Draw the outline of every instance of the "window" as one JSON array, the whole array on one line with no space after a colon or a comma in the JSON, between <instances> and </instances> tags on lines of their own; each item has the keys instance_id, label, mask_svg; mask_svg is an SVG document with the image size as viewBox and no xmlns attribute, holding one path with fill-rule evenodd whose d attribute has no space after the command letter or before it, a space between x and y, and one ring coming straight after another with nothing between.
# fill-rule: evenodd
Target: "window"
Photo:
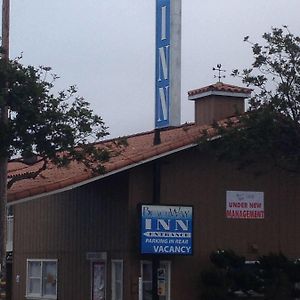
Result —
<instances>
[{"instance_id":1,"label":"window","mask_svg":"<svg viewBox=\"0 0 300 300\"><path fill-rule=\"evenodd\" d=\"M152 263L147 261L143 261L141 265L141 269L142 285L142 295L143 293L142 299L145 300L151 300L152 298Z\"/></svg>"},{"instance_id":2,"label":"window","mask_svg":"<svg viewBox=\"0 0 300 300\"><path fill-rule=\"evenodd\" d=\"M6 251L8 252L12 252L13 250L13 217L13 213L12 206L9 206L7 210L7 227L6 244Z\"/></svg>"},{"instance_id":3,"label":"window","mask_svg":"<svg viewBox=\"0 0 300 300\"><path fill-rule=\"evenodd\" d=\"M57 299L57 260L44 260L28 259L27 262L27 274L26 297L29 298L36 298L45 299L43 298L52 299Z\"/></svg>"},{"instance_id":4,"label":"window","mask_svg":"<svg viewBox=\"0 0 300 300\"><path fill-rule=\"evenodd\" d=\"M122 300L123 298L123 261L121 260L112 260L112 300Z\"/></svg>"},{"instance_id":5,"label":"window","mask_svg":"<svg viewBox=\"0 0 300 300\"><path fill-rule=\"evenodd\" d=\"M92 267L92 300L105 300L106 298L106 262L104 261L93 261L91 265Z\"/></svg>"},{"instance_id":6,"label":"window","mask_svg":"<svg viewBox=\"0 0 300 300\"><path fill-rule=\"evenodd\" d=\"M7 216L7 228L6 245L6 251L9 252L13 251L13 227L14 217L12 216Z\"/></svg>"},{"instance_id":7,"label":"window","mask_svg":"<svg viewBox=\"0 0 300 300\"><path fill-rule=\"evenodd\" d=\"M142 289L142 299L145 300L152 300L152 262L150 261L142 261L141 264ZM160 266L159 268L164 270L164 277L163 291L164 289L163 295L159 296L159 300L169 300L170 298L170 285L171 263L168 261L160 261Z\"/></svg>"}]
</instances>

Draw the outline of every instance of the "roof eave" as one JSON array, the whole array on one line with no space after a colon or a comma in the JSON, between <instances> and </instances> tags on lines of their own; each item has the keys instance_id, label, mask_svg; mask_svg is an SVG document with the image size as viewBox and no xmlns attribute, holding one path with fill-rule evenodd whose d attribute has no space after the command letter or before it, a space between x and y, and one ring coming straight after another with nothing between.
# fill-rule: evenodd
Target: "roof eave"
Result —
<instances>
[{"instance_id":1,"label":"roof eave","mask_svg":"<svg viewBox=\"0 0 300 300\"><path fill-rule=\"evenodd\" d=\"M220 96L235 97L244 98L248 98L251 96L251 92L249 93L232 92L220 91L206 91L208 92L203 92L188 96L188 100L195 100L209 96Z\"/></svg>"},{"instance_id":2,"label":"roof eave","mask_svg":"<svg viewBox=\"0 0 300 300\"><path fill-rule=\"evenodd\" d=\"M12 206L18 204L27 202L41 198L43 198L74 189L85 185L111 176L131 169L140 165L151 162L156 160L176 153L185 150L192 148L198 145L197 143L192 143L187 145L186 145L164 153L159 154L132 164L126 166L116 170L111 171L106 173L83 181L78 183L74 184L48 192L45 192L40 194L34 195L16 200L11 201L7 203L8 206Z\"/></svg>"}]
</instances>

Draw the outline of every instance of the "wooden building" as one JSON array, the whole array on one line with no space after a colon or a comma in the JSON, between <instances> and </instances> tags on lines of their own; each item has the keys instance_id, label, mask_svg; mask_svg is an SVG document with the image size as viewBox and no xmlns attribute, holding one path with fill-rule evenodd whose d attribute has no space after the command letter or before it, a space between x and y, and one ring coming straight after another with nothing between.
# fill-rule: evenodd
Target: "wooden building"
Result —
<instances>
[{"instance_id":1,"label":"wooden building","mask_svg":"<svg viewBox=\"0 0 300 300\"><path fill-rule=\"evenodd\" d=\"M155 172L159 169L160 186L159 191L161 205L192 205L194 210L193 225L193 256L163 255L159 257L161 266L165 271L166 286L165 295L159 296L160 300L200 299L200 272L209 262L209 254L216 249L232 249L250 260L261 254L282 251L287 257L300 258L300 243L299 239L300 219L298 215L300 208L300 178L278 170L256 177L251 171L240 171L228 163L216 161L210 153L199 152L197 142L204 129L211 129L203 123L208 123L231 116L238 110L243 113L243 99L249 96L250 90L220 83L189 92L190 99L196 101L196 122L161 131L161 143L153 146L154 132L148 132L126 137L127 146L106 164L106 174L94 177L76 162L66 169L49 168L35 180L26 180L16 183L9 192L9 205L13 214L12 283L12 299L107 300L138 300L140 295L143 300L151 299L151 256L140 254L139 204L153 202ZM228 191L263 192L263 217L229 218L226 214L226 195ZM11 163L9 176L32 171L39 165L29 166ZM112 145L114 141L106 141L98 146Z\"/></svg>"}]
</instances>

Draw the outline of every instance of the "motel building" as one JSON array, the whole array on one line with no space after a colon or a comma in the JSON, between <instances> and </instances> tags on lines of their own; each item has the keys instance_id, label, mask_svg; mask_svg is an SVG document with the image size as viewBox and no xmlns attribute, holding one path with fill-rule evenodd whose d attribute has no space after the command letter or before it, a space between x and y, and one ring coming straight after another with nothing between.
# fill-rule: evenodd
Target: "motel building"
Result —
<instances>
[{"instance_id":1,"label":"motel building","mask_svg":"<svg viewBox=\"0 0 300 300\"><path fill-rule=\"evenodd\" d=\"M262 161L261 165L270 171L255 177L255 169L238 170L233 163L217 161L212 153L199 151L198 141L204 132L215 132L211 124L230 118L233 123L238 121L236 114L244 114L244 101L251 96L251 89L231 85L220 82L190 91L187 98L195 103L195 122L182 125L180 121L181 27L181 0L156 0L155 129L122 138L122 143L118 139L101 142L95 146L114 150L115 144L123 144L105 165L106 174L95 176L79 163L73 163L67 168L57 168L52 164L34 180L28 179L16 182L8 192L7 252L8 300L199 300L201 293L200 275L202 270L210 266L209 255L219 249L230 249L252 261L260 255L281 252L291 258L300 258L300 242L299 237L300 219L298 215L300 208L300 178L271 167L268 161ZM8 179L38 170L42 161L29 166L22 162L9 162ZM211 143L217 137L212 135Z\"/></svg>"},{"instance_id":2,"label":"motel building","mask_svg":"<svg viewBox=\"0 0 300 300\"><path fill-rule=\"evenodd\" d=\"M250 96L251 90L218 82L189 92L189 100L195 102L195 123L167 127L160 130L160 141L154 143L156 131L144 132L126 137L127 146L122 147L120 154L112 157L105 165L106 171L104 175L94 176L80 164L72 163L69 168L61 169L50 166L34 180L18 181L8 192L9 206L7 255L10 293L9 297L13 300L35 299L84 300L151 300L153 287L160 300L199 300L201 292L200 272L210 265L209 254L218 249L231 249L251 261L264 254L281 252L291 258L300 258L300 243L299 238L300 178L275 168L259 176L254 176L255 170L239 170L231 163L217 161L211 153L200 152L197 141L205 129L210 131L212 122L229 118L236 121L235 112L244 112L244 99ZM8 180L14 176L31 172L39 168L39 163L29 166L24 163L10 162ZM116 139L98 143L98 147L110 147ZM268 161L260 163L270 169ZM153 274L152 269L157 270L157 275Z\"/></svg>"}]
</instances>

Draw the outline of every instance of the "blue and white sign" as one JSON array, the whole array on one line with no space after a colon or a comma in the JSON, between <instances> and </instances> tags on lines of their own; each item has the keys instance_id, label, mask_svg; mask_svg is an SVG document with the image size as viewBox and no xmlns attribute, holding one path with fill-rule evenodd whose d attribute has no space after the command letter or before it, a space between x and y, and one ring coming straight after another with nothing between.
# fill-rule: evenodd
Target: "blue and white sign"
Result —
<instances>
[{"instance_id":1,"label":"blue and white sign","mask_svg":"<svg viewBox=\"0 0 300 300\"><path fill-rule=\"evenodd\" d=\"M192 255L193 251L192 235L193 231L193 208L190 206L175 206L153 205L141 205L141 254L153 254L184 255Z\"/></svg>"},{"instance_id":2,"label":"blue and white sign","mask_svg":"<svg viewBox=\"0 0 300 300\"><path fill-rule=\"evenodd\" d=\"M169 126L170 108L170 29L171 25L170 20L170 0L157 0L156 3L156 74L155 79L156 83L155 88L155 127L158 128Z\"/></svg>"}]
</instances>

